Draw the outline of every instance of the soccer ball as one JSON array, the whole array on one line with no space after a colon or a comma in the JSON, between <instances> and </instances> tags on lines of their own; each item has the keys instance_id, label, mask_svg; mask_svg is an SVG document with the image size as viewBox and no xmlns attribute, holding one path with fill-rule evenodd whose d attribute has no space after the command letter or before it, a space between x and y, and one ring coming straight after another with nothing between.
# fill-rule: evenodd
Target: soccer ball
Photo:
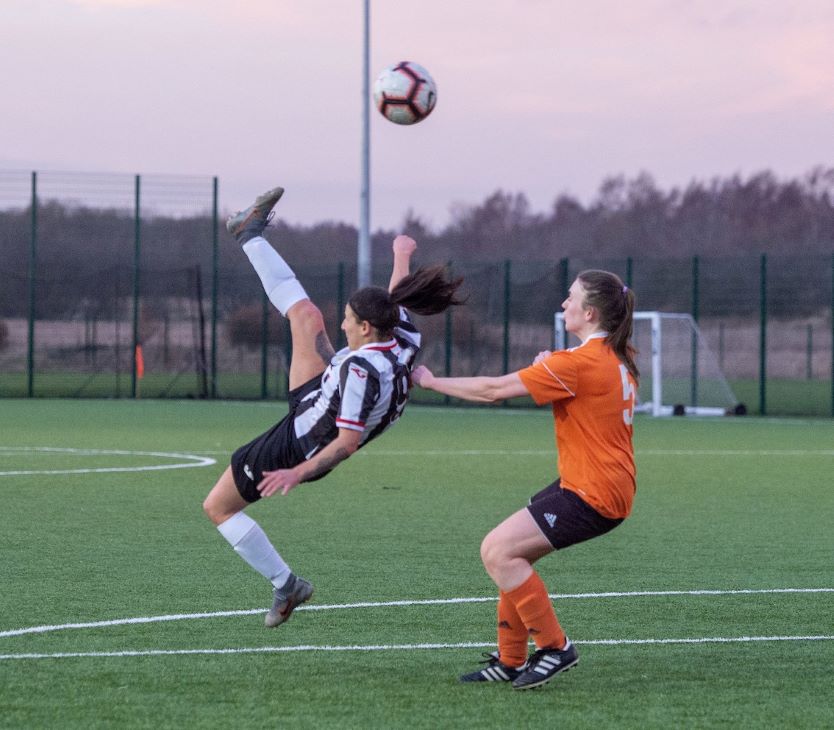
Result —
<instances>
[{"instance_id":1,"label":"soccer ball","mask_svg":"<svg viewBox=\"0 0 834 730\"><path fill-rule=\"evenodd\" d=\"M437 97L436 85L426 69L414 62L404 61L386 68L378 77L373 85L373 99L381 114L394 123L404 125L410 125L425 119L434 108Z\"/></svg>"}]
</instances>

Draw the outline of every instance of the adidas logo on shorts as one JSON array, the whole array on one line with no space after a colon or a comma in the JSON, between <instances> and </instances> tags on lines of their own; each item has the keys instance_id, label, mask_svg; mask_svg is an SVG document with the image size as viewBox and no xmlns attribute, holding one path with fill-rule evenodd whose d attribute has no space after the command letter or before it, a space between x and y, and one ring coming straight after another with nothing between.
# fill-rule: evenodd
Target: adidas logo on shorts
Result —
<instances>
[{"instance_id":1,"label":"adidas logo on shorts","mask_svg":"<svg viewBox=\"0 0 834 730\"><path fill-rule=\"evenodd\" d=\"M557 515L548 512L544 513L544 517L551 529L555 524L557 520Z\"/></svg>"}]
</instances>

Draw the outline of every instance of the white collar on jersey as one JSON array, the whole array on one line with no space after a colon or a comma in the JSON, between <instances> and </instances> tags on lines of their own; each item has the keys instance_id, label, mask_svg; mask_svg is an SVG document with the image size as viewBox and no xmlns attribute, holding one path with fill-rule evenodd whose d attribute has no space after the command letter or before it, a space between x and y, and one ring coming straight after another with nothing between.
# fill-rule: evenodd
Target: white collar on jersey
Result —
<instances>
[{"instance_id":1,"label":"white collar on jersey","mask_svg":"<svg viewBox=\"0 0 834 730\"><path fill-rule=\"evenodd\" d=\"M390 350L397 345L397 340L393 338L386 342L373 342L362 345L357 351L365 350L368 349L378 351L385 351Z\"/></svg>"}]
</instances>

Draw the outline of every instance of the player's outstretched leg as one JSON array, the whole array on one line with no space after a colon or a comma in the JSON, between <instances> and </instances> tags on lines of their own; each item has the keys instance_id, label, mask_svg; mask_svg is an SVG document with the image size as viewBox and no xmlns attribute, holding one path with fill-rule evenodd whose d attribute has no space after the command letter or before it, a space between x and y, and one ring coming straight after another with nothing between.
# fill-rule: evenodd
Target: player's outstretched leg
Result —
<instances>
[{"instance_id":1,"label":"player's outstretched leg","mask_svg":"<svg viewBox=\"0 0 834 730\"><path fill-rule=\"evenodd\" d=\"M321 312L312 302L290 266L262 235L272 215L272 210L283 195L283 188L277 187L260 195L251 206L229 218L227 228L241 245L243 250L259 277L270 301L290 322L293 355L289 370L289 389L297 388L324 371L334 353L333 347L327 337Z\"/></svg>"},{"instance_id":2,"label":"player's outstretched leg","mask_svg":"<svg viewBox=\"0 0 834 730\"><path fill-rule=\"evenodd\" d=\"M286 317L292 307L300 302L309 301L307 293L296 277L295 272L262 235L273 214L273 209L284 193L284 188L276 187L258 196L252 205L230 217L227 221L226 228L237 240L259 277L269 299L279 312Z\"/></svg>"},{"instance_id":3,"label":"player's outstretched leg","mask_svg":"<svg viewBox=\"0 0 834 730\"><path fill-rule=\"evenodd\" d=\"M230 217L226 223L226 228L235 238L238 243L243 245L253 238L261 236L263 232L273 215L272 210L284 193L284 188L276 187L257 197L254 204Z\"/></svg>"},{"instance_id":4,"label":"player's outstretched leg","mask_svg":"<svg viewBox=\"0 0 834 730\"><path fill-rule=\"evenodd\" d=\"M265 625L270 628L278 626L288 620L296 607L310 599L313 594L313 587L311 583L295 575L291 574L285 585L274 590L274 600L271 608L265 618Z\"/></svg>"}]
</instances>

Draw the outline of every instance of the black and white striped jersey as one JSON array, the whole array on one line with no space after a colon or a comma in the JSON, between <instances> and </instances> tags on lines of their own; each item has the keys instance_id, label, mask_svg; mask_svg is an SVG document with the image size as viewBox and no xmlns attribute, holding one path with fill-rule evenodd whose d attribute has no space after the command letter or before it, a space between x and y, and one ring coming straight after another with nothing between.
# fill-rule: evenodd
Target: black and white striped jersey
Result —
<instances>
[{"instance_id":1,"label":"black and white striped jersey","mask_svg":"<svg viewBox=\"0 0 834 730\"><path fill-rule=\"evenodd\" d=\"M404 308L400 307L400 324L394 329L393 338L387 342L369 343L356 350L345 348L335 354L322 376L320 388L304 398L297 409L294 424L295 434L306 458L310 458L337 437L340 428L362 431L360 447L383 432L399 418L407 401L410 382L410 373L421 344L421 337Z\"/></svg>"}]
</instances>

